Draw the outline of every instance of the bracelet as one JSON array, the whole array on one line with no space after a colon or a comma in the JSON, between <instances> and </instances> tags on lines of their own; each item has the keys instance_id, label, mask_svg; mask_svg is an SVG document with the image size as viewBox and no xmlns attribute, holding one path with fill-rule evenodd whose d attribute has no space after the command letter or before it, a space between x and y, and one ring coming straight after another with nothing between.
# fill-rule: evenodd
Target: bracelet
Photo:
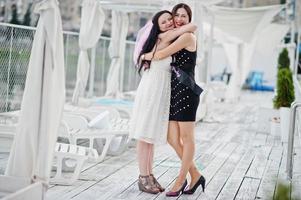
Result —
<instances>
[{"instance_id":1,"label":"bracelet","mask_svg":"<svg viewBox=\"0 0 301 200\"><path fill-rule=\"evenodd\" d=\"M145 54L143 54L142 53L141 58L142 61L145 60Z\"/></svg>"}]
</instances>

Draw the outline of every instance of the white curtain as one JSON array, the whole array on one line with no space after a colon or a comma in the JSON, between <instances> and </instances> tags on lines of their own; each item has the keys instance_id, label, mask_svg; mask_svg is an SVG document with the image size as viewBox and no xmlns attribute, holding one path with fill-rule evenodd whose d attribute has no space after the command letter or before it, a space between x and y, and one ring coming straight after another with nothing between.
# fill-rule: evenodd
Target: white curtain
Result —
<instances>
[{"instance_id":1,"label":"white curtain","mask_svg":"<svg viewBox=\"0 0 301 200\"><path fill-rule=\"evenodd\" d=\"M78 60L77 69L77 80L72 99L72 104L77 104L79 97L84 95L85 90L88 78L90 65L88 55L88 49L89 49L95 46L101 34L105 19L105 15L101 7L100 3L96 0L84 0L82 5L81 28L80 26L79 42L80 52Z\"/></svg>"},{"instance_id":2,"label":"white curtain","mask_svg":"<svg viewBox=\"0 0 301 200\"><path fill-rule=\"evenodd\" d=\"M195 23L198 27L196 32L197 40L197 52L196 69L195 78L197 82L206 82L207 76L207 66L204 60L205 55L205 51L208 50L208 45L206 46L207 48L205 49L205 37L204 35L203 24L205 12L205 7L200 3L202 2L195 2L195 3L192 8L193 16L193 23Z\"/></svg>"},{"instance_id":3,"label":"white curtain","mask_svg":"<svg viewBox=\"0 0 301 200\"><path fill-rule=\"evenodd\" d=\"M111 60L110 68L107 77L107 84L105 96L112 96L116 97L119 93L119 89L122 85L122 79L120 79L120 75L122 75L124 65L124 61L126 42L126 38L128 30L129 21L127 13L112 10L112 22L111 37L111 41L108 49Z\"/></svg>"},{"instance_id":4,"label":"white curtain","mask_svg":"<svg viewBox=\"0 0 301 200\"><path fill-rule=\"evenodd\" d=\"M277 69L277 62L279 54L280 49L279 48L279 44L280 46L282 40L286 34L289 30L289 26L288 25L278 24L274 24L272 23L264 29L262 33L257 40L254 54L252 64L252 69L257 70L263 71L264 73L264 79L268 81L269 81L268 85L273 85L275 84Z\"/></svg>"},{"instance_id":5,"label":"white curtain","mask_svg":"<svg viewBox=\"0 0 301 200\"><path fill-rule=\"evenodd\" d=\"M6 175L31 178L34 180L41 180L48 182L49 178L54 149L57 137L57 133L65 98L65 84L64 61L62 23L57 0L46 0L36 5L35 10L40 16L34 38L26 79L26 83L21 106L21 110L18 127L10 155L6 171Z\"/></svg>"}]
</instances>

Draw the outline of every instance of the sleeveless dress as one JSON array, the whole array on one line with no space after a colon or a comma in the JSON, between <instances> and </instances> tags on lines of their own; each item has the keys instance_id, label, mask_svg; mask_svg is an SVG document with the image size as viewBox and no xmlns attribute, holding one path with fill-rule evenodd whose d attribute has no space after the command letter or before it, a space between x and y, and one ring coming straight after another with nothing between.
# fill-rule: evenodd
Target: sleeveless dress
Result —
<instances>
[{"instance_id":1,"label":"sleeveless dress","mask_svg":"<svg viewBox=\"0 0 301 200\"><path fill-rule=\"evenodd\" d=\"M171 68L170 64L172 60L170 56L166 58L158 61L152 61L149 69L144 72L136 92L136 97L134 103L132 115L130 121L130 138L133 138L147 142L147 143L158 144L162 143L163 144L167 142L167 134L169 114L170 103L171 77Z\"/></svg>"},{"instance_id":2,"label":"sleeveless dress","mask_svg":"<svg viewBox=\"0 0 301 200\"><path fill-rule=\"evenodd\" d=\"M169 121L195 121L196 117L196 113L199 103L199 94L196 94L191 88L179 81L177 77L177 73L173 69L171 80L171 93L170 106L170 110ZM185 49L182 49L173 55L174 61L173 65L177 66L181 71L185 72L186 76L194 83L189 85L195 86L199 88L195 83L194 78L194 72L196 63L197 51L192 52Z\"/></svg>"}]
</instances>

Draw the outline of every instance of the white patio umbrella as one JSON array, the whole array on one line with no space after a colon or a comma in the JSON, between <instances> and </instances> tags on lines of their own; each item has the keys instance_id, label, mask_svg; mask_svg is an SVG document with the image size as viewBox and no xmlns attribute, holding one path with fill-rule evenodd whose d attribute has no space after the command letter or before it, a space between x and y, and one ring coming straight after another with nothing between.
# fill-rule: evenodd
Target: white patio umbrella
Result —
<instances>
[{"instance_id":1,"label":"white patio umbrella","mask_svg":"<svg viewBox=\"0 0 301 200\"><path fill-rule=\"evenodd\" d=\"M62 25L60 13L57 0L45 0L36 5L35 10L40 16L34 38L28 69L25 88L22 101L18 127L10 155L6 171L6 175L21 177L30 178L34 181L48 182L49 178L54 149L57 137L57 133L65 98L65 84L64 61L63 40Z\"/></svg>"},{"instance_id":2,"label":"white patio umbrella","mask_svg":"<svg viewBox=\"0 0 301 200\"><path fill-rule=\"evenodd\" d=\"M127 13L112 10L112 22L111 37L111 41L109 47L109 53L111 60L110 68L107 77L107 84L105 96L117 96L119 93L119 89L122 84L122 80L120 80L120 74L123 74L119 72L123 70L126 42L126 38L128 30L129 21Z\"/></svg>"},{"instance_id":3,"label":"white patio umbrella","mask_svg":"<svg viewBox=\"0 0 301 200\"><path fill-rule=\"evenodd\" d=\"M84 0L82 5L81 28L80 26L79 41L80 52L77 67L77 78L75 88L73 93L72 102L74 104L78 104L79 97L84 95L85 90L88 78L90 65L88 55L88 49L89 49L95 46L101 34L102 29L104 24L105 16L104 12L101 7L100 3L96 0Z\"/></svg>"}]
</instances>

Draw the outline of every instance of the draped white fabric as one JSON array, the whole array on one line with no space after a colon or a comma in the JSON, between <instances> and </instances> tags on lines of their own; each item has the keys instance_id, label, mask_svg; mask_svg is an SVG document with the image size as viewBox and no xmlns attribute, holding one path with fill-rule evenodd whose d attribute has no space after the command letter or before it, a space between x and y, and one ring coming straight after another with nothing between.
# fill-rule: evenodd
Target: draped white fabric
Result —
<instances>
[{"instance_id":1,"label":"draped white fabric","mask_svg":"<svg viewBox=\"0 0 301 200\"><path fill-rule=\"evenodd\" d=\"M26 79L26 83L21 106L21 111L19 119L19 124L11 151L6 172L7 175L32 178L34 180L43 180L47 182L49 180L50 172L54 149L57 137L57 133L65 98L64 54L63 43L62 23L57 0L46 0L36 5L35 10L40 16L34 38Z\"/></svg>"},{"instance_id":2,"label":"draped white fabric","mask_svg":"<svg viewBox=\"0 0 301 200\"><path fill-rule=\"evenodd\" d=\"M73 94L72 103L77 105L79 97L84 95L84 93L86 86L89 74L89 70L90 66L88 55L88 49L95 46L101 34L104 23L105 17L104 11L102 9L99 2L96 0L84 0L82 5L81 28L80 26L79 42L80 52L78 60L77 69L77 79L75 88Z\"/></svg>"},{"instance_id":3,"label":"draped white fabric","mask_svg":"<svg viewBox=\"0 0 301 200\"><path fill-rule=\"evenodd\" d=\"M206 82L207 76L207 71L206 64L202 61L204 61L205 51L205 39L203 27L204 15L205 9L201 2L196 2L193 7L193 11L194 15L193 16L193 23L195 23L196 24L198 28L196 33L197 37L197 60L196 64L197 66L196 73L196 77L195 77L197 82Z\"/></svg>"},{"instance_id":4,"label":"draped white fabric","mask_svg":"<svg viewBox=\"0 0 301 200\"><path fill-rule=\"evenodd\" d=\"M251 42L255 35L262 31L263 28L271 22L273 18L283 7L282 5L275 5L273 6L258 7L248 8L232 8L216 6L212 6L211 9L213 11L215 20L214 25L221 30L231 36L233 36L241 40L241 42Z\"/></svg>"},{"instance_id":5,"label":"draped white fabric","mask_svg":"<svg viewBox=\"0 0 301 200\"><path fill-rule=\"evenodd\" d=\"M277 71L277 60L279 55L279 51L283 50L278 48L281 43L281 41L289 30L289 25L275 24L272 23L263 30L256 43L255 51L253 57L252 65L252 69L257 70L263 71L264 73L264 79L269 81L271 83L266 83L269 84L275 83Z\"/></svg>"},{"instance_id":6,"label":"draped white fabric","mask_svg":"<svg viewBox=\"0 0 301 200\"><path fill-rule=\"evenodd\" d=\"M273 18L283 7L282 5L271 6L239 9L240 8L228 8L216 6L212 6L211 9L214 14L214 24L216 32L214 34L215 38L224 46L229 63L232 70L232 76L229 83L226 95L228 99L237 99L239 96L239 91L249 72L251 65L251 63L255 50L256 43L262 32L271 22ZM232 40L232 44L223 44Z\"/></svg>"},{"instance_id":7,"label":"draped white fabric","mask_svg":"<svg viewBox=\"0 0 301 200\"><path fill-rule=\"evenodd\" d=\"M126 42L126 37L127 35L129 22L128 15L125 13L113 10L112 13L112 22L111 37L111 41L108 49L111 60L110 68L108 73L107 80L107 84L105 96L117 96L119 93L119 89L122 84L122 78L120 81L120 74L122 74L123 67L124 65L124 61Z\"/></svg>"},{"instance_id":8,"label":"draped white fabric","mask_svg":"<svg viewBox=\"0 0 301 200\"><path fill-rule=\"evenodd\" d=\"M227 99L234 99L240 96L239 95L240 89L246 79L251 68L257 70L263 71L265 75L265 80L275 80L277 68L276 69L279 51L278 47L289 29L289 25L281 25L272 23L266 26L254 39L251 43L238 43L234 42L230 43L223 43L223 46L228 59L229 64L233 73L228 88L226 96L227 96Z\"/></svg>"}]
</instances>

